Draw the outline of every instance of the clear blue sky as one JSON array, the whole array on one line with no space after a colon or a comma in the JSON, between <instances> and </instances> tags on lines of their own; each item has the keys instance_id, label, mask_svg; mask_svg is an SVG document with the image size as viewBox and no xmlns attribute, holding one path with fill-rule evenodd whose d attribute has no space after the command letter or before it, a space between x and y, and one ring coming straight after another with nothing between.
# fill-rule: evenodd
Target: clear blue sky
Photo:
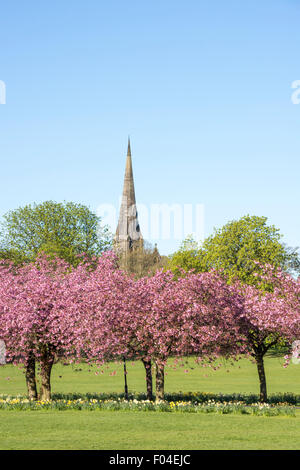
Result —
<instances>
[{"instance_id":1,"label":"clear blue sky","mask_svg":"<svg viewBox=\"0 0 300 470\"><path fill-rule=\"evenodd\" d=\"M205 235L230 220L247 214L264 215L281 230L290 246L300 246L299 187L300 106L291 103L291 83L300 78L300 0L203 1L199 0L100 1L54 0L50 2L13 0L1 4L0 29L0 77L7 85L6 105L0 105L0 131L1 183L0 214L26 204L48 200L82 202L95 210L102 203L118 204L122 186L128 133L131 137L137 200L142 203L191 204L203 203L205 207ZM179 240L159 242L160 252L169 253L179 245Z\"/></svg>"}]
</instances>

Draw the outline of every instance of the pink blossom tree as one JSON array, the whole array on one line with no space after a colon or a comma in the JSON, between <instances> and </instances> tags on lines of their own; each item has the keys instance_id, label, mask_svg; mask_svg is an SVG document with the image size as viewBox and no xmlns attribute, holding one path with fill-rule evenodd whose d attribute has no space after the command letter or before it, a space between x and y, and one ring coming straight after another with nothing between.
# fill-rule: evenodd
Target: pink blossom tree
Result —
<instances>
[{"instance_id":1,"label":"pink blossom tree","mask_svg":"<svg viewBox=\"0 0 300 470\"><path fill-rule=\"evenodd\" d=\"M189 273L183 278L177 280L171 272L157 272L154 276L138 280L133 287L135 293L133 307L135 314L135 322L131 323L132 327L131 331L135 346L143 360L150 364L153 360L156 370L156 399L164 399L164 367L168 357L195 354L205 356L215 354L232 354L241 349L241 345L232 340L236 329L234 322L242 307L240 297L216 272L195 274ZM150 395L151 380L147 376L147 389Z\"/></svg>"},{"instance_id":2,"label":"pink blossom tree","mask_svg":"<svg viewBox=\"0 0 300 470\"><path fill-rule=\"evenodd\" d=\"M94 263L93 268L87 271L85 266L79 266L70 276L74 281L69 304L65 312L63 320L67 329L72 323L72 330L75 338L73 342L73 353L79 361L84 358L90 362L102 363L109 360L129 358L135 355L130 347L129 328L134 322L131 306L131 287L133 280L131 276L117 268L117 257L111 252L105 254ZM75 290L74 285L80 287Z\"/></svg>"},{"instance_id":3,"label":"pink blossom tree","mask_svg":"<svg viewBox=\"0 0 300 470\"><path fill-rule=\"evenodd\" d=\"M5 341L7 358L14 363L23 363L26 369L25 373L29 398L36 399L37 393L35 375L35 361L40 362L41 374L41 383L40 398L46 400L50 399L51 395L50 375L55 358L63 356L72 349L73 337L71 323L66 329L66 322L61 321L70 303L69 296L72 286L70 276L70 266L60 259L50 260L42 256L34 262L17 268L12 266L0 265L0 337Z\"/></svg>"},{"instance_id":4,"label":"pink blossom tree","mask_svg":"<svg viewBox=\"0 0 300 470\"><path fill-rule=\"evenodd\" d=\"M135 322L134 329L131 330L131 344L135 344L135 348L145 367L146 375L147 395L148 399L152 399L152 375L151 371L152 363L155 363L155 370L156 378L155 382L156 394L156 399L161 401L164 397L164 369L167 359L171 356L177 355L183 316L186 306L185 300L179 291L177 282L174 276L171 272L166 272L158 271L155 275L137 280L133 288L136 292L133 304L133 309L135 312Z\"/></svg>"},{"instance_id":5,"label":"pink blossom tree","mask_svg":"<svg viewBox=\"0 0 300 470\"><path fill-rule=\"evenodd\" d=\"M184 299L178 296L176 290L176 283L171 273L159 272L151 277L147 277L137 280L120 270L111 268L112 255L106 255L99 264L96 269L91 272L84 286L84 296L80 299L80 309L75 301L69 310L68 316L73 318L77 315L75 339L75 345L78 358L83 350L89 360L98 362L114 359L141 359L145 367L148 399L152 399L152 383L151 366L153 360L156 365L156 376L157 394L161 399L164 379L163 372L163 365L168 356L176 353L176 345L178 341L178 331L180 315L184 307Z\"/></svg>"},{"instance_id":6,"label":"pink blossom tree","mask_svg":"<svg viewBox=\"0 0 300 470\"><path fill-rule=\"evenodd\" d=\"M226 355L224 356L236 355L243 351L243 347L238 336L238 328L236 323L243 309L243 299L232 286L228 285L225 279L215 269L209 272L197 273L190 272L184 277L179 280L180 288L183 293L187 307L185 314L184 335L181 340L184 353L184 345L188 346L186 353L192 352L204 355Z\"/></svg>"},{"instance_id":7,"label":"pink blossom tree","mask_svg":"<svg viewBox=\"0 0 300 470\"><path fill-rule=\"evenodd\" d=\"M258 276L257 287L236 283L235 288L243 297L243 311L237 320L238 330L238 336L242 337L246 345L246 349L256 362L260 386L260 402L267 402L267 390L266 377L264 363L264 357L271 347L283 341L290 344L299 337L300 331L300 282L278 269L268 265L263 268L263 273Z\"/></svg>"}]
</instances>

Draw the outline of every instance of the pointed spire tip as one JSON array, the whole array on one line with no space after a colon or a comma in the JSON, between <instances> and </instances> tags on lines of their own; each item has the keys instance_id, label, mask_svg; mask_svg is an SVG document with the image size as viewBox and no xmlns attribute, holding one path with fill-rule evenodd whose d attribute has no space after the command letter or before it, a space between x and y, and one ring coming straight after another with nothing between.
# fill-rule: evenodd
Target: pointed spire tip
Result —
<instances>
[{"instance_id":1,"label":"pointed spire tip","mask_svg":"<svg viewBox=\"0 0 300 470\"><path fill-rule=\"evenodd\" d=\"M128 136L128 143L127 156L131 156L131 147L130 140L130 136Z\"/></svg>"}]
</instances>

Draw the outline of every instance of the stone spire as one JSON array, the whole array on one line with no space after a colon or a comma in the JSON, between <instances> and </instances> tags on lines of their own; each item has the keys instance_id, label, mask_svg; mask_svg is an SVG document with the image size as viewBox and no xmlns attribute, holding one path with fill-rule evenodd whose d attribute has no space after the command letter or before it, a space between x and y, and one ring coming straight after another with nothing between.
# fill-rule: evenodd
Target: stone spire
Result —
<instances>
[{"instance_id":1,"label":"stone spire","mask_svg":"<svg viewBox=\"0 0 300 470\"><path fill-rule=\"evenodd\" d=\"M115 237L115 242L119 250L126 253L138 246L140 246L143 241L138 221L138 216L136 208L136 202L132 166L131 151L130 138L128 138L128 145L126 163L124 181L122 199L121 204L118 224Z\"/></svg>"},{"instance_id":2,"label":"stone spire","mask_svg":"<svg viewBox=\"0 0 300 470\"><path fill-rule=\"evenodd\" d=\"M131 158L131 148L130 141L130 137L128 137L128 143L127 156L130 156Z\"/></svg>"}]
</instances>

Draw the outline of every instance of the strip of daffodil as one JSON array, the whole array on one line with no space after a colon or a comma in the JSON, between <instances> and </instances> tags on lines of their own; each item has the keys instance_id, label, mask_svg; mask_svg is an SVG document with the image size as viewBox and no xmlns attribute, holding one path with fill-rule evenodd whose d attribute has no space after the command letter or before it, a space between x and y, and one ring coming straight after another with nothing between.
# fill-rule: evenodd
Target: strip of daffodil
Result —
<instances>
[{"instance_id":1,"label":"strip of daffodil","mask_svg":"<svg viewBox=\"0 0 300 470\"><path fill-rule=\"evenodd\" d=\"M295 407L284 403L276 405L256 403L248 405L242 402L233 401L231 402L217 402L213 400L209 400L205 403L200 403L189 401L168 401L153 402L146 400L139 400L135 399L131 400L117 399L100 400L94 399L59 400L43 401L30 401L25 398L8 398L4 399L0 399L0 410L30 411L31 410L51 410L55 411L68 410L86 410L95 411L99 410L122 411L147 411L160 412L207 413L230 414L240 414L262 416L296 416L295 411Z\"/></svg>"}]
</instances>

